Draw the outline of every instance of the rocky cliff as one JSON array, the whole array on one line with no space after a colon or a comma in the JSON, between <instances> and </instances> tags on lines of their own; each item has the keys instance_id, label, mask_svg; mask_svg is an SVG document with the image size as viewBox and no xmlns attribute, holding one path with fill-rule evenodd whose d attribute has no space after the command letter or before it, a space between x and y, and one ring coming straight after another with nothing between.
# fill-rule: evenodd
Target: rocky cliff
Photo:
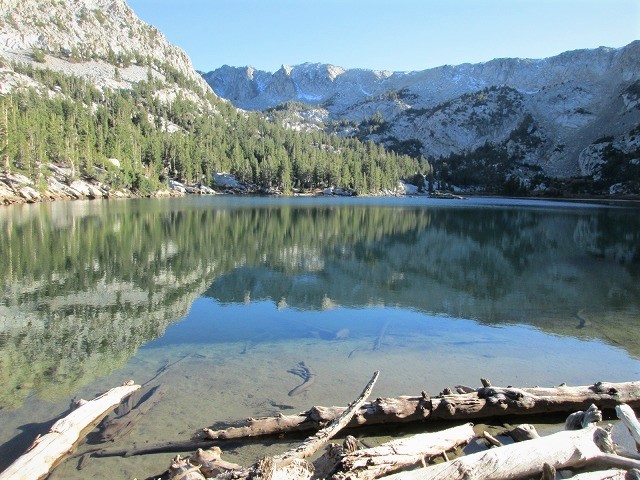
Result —
<instances>
[{"instance_id":1,"label":"rocky cliff","mask_svg":"<svg viewBox=\"0 0 640 480\"><path fill-rule=\"evenodd\" d=\"M478 64L449 65L418 72L390 72L346 69L322 64L305 64L293 67L284 66L273 74L245 68L223 67L203 75L216 93L243 109L263 110L288 102L278 108L287 123L298 128L324 128L336 133L374 140L406 153L421 154L434 160L442 175L457 183L472 185L490 168L497 169L503 179L516 178L529 188L546 188L541 184L555 178L581 177L613 190L638 189L637 176L640 172L637 128L640 123L640 40L619 49L605 48L573 51L545 59L498 59Z\"/></svg>"},{"instance_id":2,"label":"rocky cliff","mask_svg":"<svg viewBox=\"0 0 640 480\"><path fill-rule=\"evenodd\" d=\"M194 70L186 53L168 42L160 31L140 20L124 0L72 0L68 1L20 0L3 0L0 4L0 54L7 59L30 63L86 78L100 86L124 86L146 79L149 66L154 70L153 75L166 76L163 67L167 65L191 80L203 90L207 87ZM3 91L8 90L10 85L4 78Z\"/></svg>"}]
</instances>

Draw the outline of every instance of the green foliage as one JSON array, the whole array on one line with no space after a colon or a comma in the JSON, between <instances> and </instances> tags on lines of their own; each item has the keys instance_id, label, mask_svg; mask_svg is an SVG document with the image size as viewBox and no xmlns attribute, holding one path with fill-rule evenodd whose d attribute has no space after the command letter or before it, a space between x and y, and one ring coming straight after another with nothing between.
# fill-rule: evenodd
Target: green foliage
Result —
<instances>
[{"instance_id":1,"label":"green foliage","mask_svg":"<svg viewBox=\"0 0 640 480\"><path fill-rule=\"evenodd\" d=\"M296 101L291 101L287 102L284 102L264 110L267 113L278 112L280 111L291 112L308 111L313 109L313 107L304 103Z\"/></svg>"},{"instance_id":2,"label":"green foliage","mask_svg":"<svg viewBox=\"0 0 640 480\"><path fill-rule=\"evenodd\" d=\"M150 77L129 91L99 90L82 79L43 69L14 64L16 70L63 94L54 98L43 97L34 90L12 94L7 99L10 105L8 154L12 167L36 180L41 170L40 166L51 162L68 166L79 176L95 177L117 188L126 188L146 195L159 188L167 178L177 178L189 184L210 183L213 172L228 171L259 189L277 188L283 191L315 189L333 186L354 190L358 193L374 192L393 187L397 180L428 169L428 165L416 159L390 152L372 143L364 144L353 138L343 138L319 132L303 133L287 130L276 123L266 121L258 114L237 111L234 107L209 93L206 97L215 113L202 113L204 106L180 95L169 103L160 101L154 93L166 85ZM198 93L202 88L169 64L155 64L168 80ZM108 158L118 158L121 168L113 167ZM379 125L381 121L374 117L370 125Z\"/></svg>"},{"instance_id":3,"label":"green foliage","mask_svg":"<svg viewBox=\"0 0 640 480\"><path fill-rule=\"evenodd\" d=\"M104 13L99 9L94 9L93 12L95 17L98 22L102 25L105 23L106 19L106 17Z\"/></svg>"},{"instance_id":4,"label":"green foliage","mask_svg":"<svg viewBox=\"0 0 640 480\"><path fill-rule=\"evenodd\" d=\"M45 61L45 55L42 49L34 49L32 53L33 58L36 62L40 63L44 63Z\"/></svg>"},{"instance_id":5,"label":"green foliage","mask_svg":"<svg viewBox=\"0 0 640 480\"><path fill-rule=\"evenodd\" d=\"M527 113L517 128L511 132L509 139L523 146L534 148L542 144L542 140L537 133L538 129L531 114Z\"/></svg>"},{"instance_id":6,"label":"green foliage","mask_svg":"<svg viewBox=\"0 0 640 480\"><path fill-rule=\"evenodd\" d=\"M640 192L640 156L640 147L630 152L624 152L611 144L604 147L603 156L605 162L601 168L601 180L605 186L617 183L621 183L625 184L628 191Z\"/></svg>"},{"instance_id":7,"label":"green foliage","mask_svg":"<svg viewBox=\"0 0 640 480\"><path fill-rule=\"evenodd\" d=\"M393 136L391 136L384 139L384 143L387 148L401 155L407 155L413 157L418 157L421 155L423 144L419 139L415 138L408 139L404 140L400 140Z\"/></svg>"}]
</instances>

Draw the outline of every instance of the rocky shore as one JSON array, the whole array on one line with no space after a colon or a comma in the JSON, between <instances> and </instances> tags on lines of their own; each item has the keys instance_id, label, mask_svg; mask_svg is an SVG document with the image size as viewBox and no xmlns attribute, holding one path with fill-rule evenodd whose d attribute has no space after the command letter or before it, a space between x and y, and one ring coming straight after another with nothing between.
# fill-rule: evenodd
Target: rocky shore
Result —
<instances>
[{"instance_id":1,"label":"rocky shore","mask_svg":"<svg viewBox=\"0 0 640 480\"><path fill-rule=\"evenodd\" d=\"M75 177L69 168L52 165L48 165L50 175L44 177L37 183L22 174L13 172L0 172L0 205L8 205L60 200L104 199L117 198L134 198L146 196L157 197L178 197L184 195L188 192L184 189L166 187L156 191L149 195L143 195L133 190L124 188L118 189L101 182L94 178L82 177ZM212 189L207 189L205 193L215 193Z\"/></svg>"}]
</instances>

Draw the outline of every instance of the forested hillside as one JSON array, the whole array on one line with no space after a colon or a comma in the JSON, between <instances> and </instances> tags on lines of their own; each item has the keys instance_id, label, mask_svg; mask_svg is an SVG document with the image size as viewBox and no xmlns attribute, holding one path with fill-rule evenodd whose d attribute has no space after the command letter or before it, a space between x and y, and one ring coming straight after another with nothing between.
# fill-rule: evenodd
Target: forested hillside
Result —
<instances>
[{"instance_id":1,"label":"forested hillside","mask_svg":"<svg viewBox=\"0 0 640 480\"><path fill-rule=\"evenodd\" d=\"M75 5L54 3L53 8L70 21L77 20L78 49L70 42L70 30L51 23L51 19L33 22L30 15L48 15L41 2L29 2L20 8L15 6L0 21L2 37L8 37L0 58L0 145L4 175L0 189L0 197L13 194L12 201L19 201L20 187L25 184L46 198L52 198L52 183L59 191L79 178L98 186L89 196L105 196L114 191L128 195L150 195L166 189L170 178L189 184L211 186L213 172L230 172L248 186L248 191L294 192L334 186L362 194L395 189L399 179L429 172L429 165L423 161L389 152L372 142L364 143L319 132L301 133L266 120L262 114L239 111L232 104L217 97L187 63L181 62L178 68L156 55L158 48L180 59L180 51L166 42L156 30L140 22L123 2L105 3L102 10L87 10L82 1ZM112 24L133 25L130 35L156 39L142 51L101 49L107 53L85 56L84 32L91 32L91 46L108 40ZM36 192L21 195L31 200L40 198ZM23 38L37 38L37 43L26 45ZM102 27L104 35L95 34Z\"/></svg>"}]
</instances>

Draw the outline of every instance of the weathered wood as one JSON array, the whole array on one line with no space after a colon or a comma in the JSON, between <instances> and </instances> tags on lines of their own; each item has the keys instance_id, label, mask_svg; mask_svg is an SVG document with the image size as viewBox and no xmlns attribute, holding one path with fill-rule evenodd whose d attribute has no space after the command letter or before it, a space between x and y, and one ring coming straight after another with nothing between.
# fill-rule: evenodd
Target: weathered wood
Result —
<instances>
[{"instance_id":1,"label":"weathered wood","mask_svg":"<svg viewBox=\"0 0 640 480\"><path fill-rule=\"evenodd\" d=\"M330 443L326 448L325 453L313 462L314 472L313 479L323 480L329 478L337 469L339 462L346 451L344 444L341 446L335 443Z\"/></svg>"},{"instance_id":2,"label":"weathered wood","mask_svg":"<svg viewBox=\"0 0 640 480\"><path fill-rule=\"evenodd\" d=\"M565 422L565 430L575 430L585 428L591 424L596 424L602 420L602 413L595 404L591 404L585 411L580 411L570 414Z\"/></svg>"},{"instance_id":3,"label":"weathered wood","mask_svg":"<svg viewBox=\"0 0 640 480\"><path fill-rule=\"evenodd\" d=\"M610 443L609 432L596 426L581 430L573 431L563 431L546 437L529 440L457 458L451 461L408 472L404 472L385 477L389 480L504 480L540 476L545 462L557 469L581 467L596 464L629 468L640 465L638 461L623 458L602 450Z\"/></svg>"},{"instance_id":4,"label":"weathered wood","mask_svg":"<svg viewBox=\"0 0 640 480\"><path fill-rule=\"evenodd\" d=\"M242 466L226 461L221 458L222 452L220 448L216 446L206 450L198 449L189 459L189 463L192 465L198 466L200 471L205 477L210 478L231 470L239 470L243 468Z\"/></svg>"},{"instance_id":5,"label":"weathered wood","mask_svg":"<svg viewBox=\"0 0 640 480\"><path fill-rule=\"evenodd\" d=\"M625 480L626 478L627 471L622 469L609 469L599 471L587 472L578 474L571 477L570 480Z\"/></svg>"},{"instance_id":6,"label":"weathered wood","mask_svg":"<svg viewBox=\"0 0 640 480\"><path fill-rule=\"evenodd\" d=\"M500 447L504 444L499 440L487 432L483 431L482 435L485 440L489 443L489 445L496 447Z\"/></svg>"},{"instance_id":7,"label":"weathered wood","mask_svg":"<svg viewBox=\"0 0 640 480\"><path fill-rule=\"evenodd\" d=\"M168 471L170 480L205 480L204 476L201 472L199 466L192 465L189 462L178 455L179 456L174 457Z\"/></svg>"},{"instance_id":8,"label":"weathered wood","mask_svg":"<svg viewBox=\"0 0 640 480\"><path fill-rule=\"evenodd\" d=\"M637 451L640 452L640 423L637 418L634 411L628 404L622 404L615 407L617 416L624 424L627 428L632 436L636 444Z\"/></svg>"},{"instance_id":9,"label":"weathered wood","mask_svg":"<svg viewBox=\"0 0 640 480\"><path fill-rule=\"evenodd\" d=\"M540 438L540 436L534 426L529 424L521 424L505 432L505 434L511 437L515 442L519 442L533 439Z\"/></svg>"},{"instance_id":10,"label":"weathered wood","mask_svg":"<svg viewBox=\"0 0 640 480\"><path fill-rule=\"evenodd\" d=\"M625 480L640 480L640 469L634 468L627 471L625 476Z\"/></svg>"},{"instance_id":11,"label":"weathered wood","mask_svg":"<svg viewBox=\"0 0 640 480\"><path fill-rule=\"evenodd\" d=\"M542 471L542 475L541 480L555 480L556 478L556 469L551 465L547 463L544 463Z\"/></svg>"},{"instance_id":12,"label":"weathered wood","mask_svg":"<svg viewBox=\"0 0 640 480\"><path fill-rule=\"evenodd\" d=\"M354 415L356 415L369 396L379 376L379 371L376 371L358 398L348 407L343 412L338 418L312 436L308 437L301 445L281 455L273 457L276 467L289 464L293 458L302 459L309 458L350 422Z\"/></svg>"},{"instance_id":13,"label":"weathered wood","mask_svg":"<svg viewBox=\"0 0 640 480\"><path fill-rule=\"evenodd\" d=\"M601 408L612 408L621 403L626 403L633 407L640 407L640 382L612 383L599 382L589 386L541 388L507 388L483 387L472 393L430 397L425 395L390 398L379 398L374 401L365 403L347 427L351 428L366 425L436 420L468 420L509 415L527 415L584 410L594 403ZM294 431L312 430L321 428L344 412L345 407L328 407L316 406L297 415L250 419L237 426L219 430L204 429L207 436L213 440L232 439L278 434Z\"/></svg>"},{"instance_id":14,"label":"weathered wood","mask_svg":"<svg viewBox=\"0 0 640 480\"><path fill-rule=\"evenodd\" d=\"M126 397L141 387L130 382L122 386L114 388L94 399L85 403L65 417L55 423L47 434L37 439L27 452L20 457L4 471L0 475L0 480L31 480L43 478L71 451L79 440L106 414Z\"/></svg>"},{"instance_id":15,"label":"weathered wood","mask_svg":"<svg viewBox=\"0 0 640 480\"><path fill-rule=\"evenodd\" d=\"M339 464L339 471L330 478L336 480L371 480L399 470L420 466L425 466L426 461L460 445L469 443L476 436L471 423L437 432L414 435L408 438L391 441L374 448L359 450L344 454Z\"/></svg>"},{"instance_id":16,"label":"weathered wood","mask_svg":"<svg viewBox=\"0 0 640 480\"><path fill-rule=\"evenodd\" d=\"M95 451L91 451L91 456L96 458L119 457L127 457L160 453L187 452L191 452L199 448L208 449L220 442L209 440L203 440L193 439L195 440L169 441L141 447L135 446L131 448L105 448ZM224 444L230 449L239 444L229 442Z\"/></svg>"},{"instance_id":17,"label":"weathered wood","mask_svg":"<svg viewBox=\"0 0 640 480\"><path fill-rule=\"evenodd\" d=\"M297 447L277 456L263 458L248 468L231 469L221 473L217 478L223 480L241 479L284 480L309 480L313 474L313 467L304 460L315 453L343 428L358 411L370 394L380 373L376 371L358 398L344 410L342 414L328 425L304 441Z\"/></svg>"}]
</instances>

